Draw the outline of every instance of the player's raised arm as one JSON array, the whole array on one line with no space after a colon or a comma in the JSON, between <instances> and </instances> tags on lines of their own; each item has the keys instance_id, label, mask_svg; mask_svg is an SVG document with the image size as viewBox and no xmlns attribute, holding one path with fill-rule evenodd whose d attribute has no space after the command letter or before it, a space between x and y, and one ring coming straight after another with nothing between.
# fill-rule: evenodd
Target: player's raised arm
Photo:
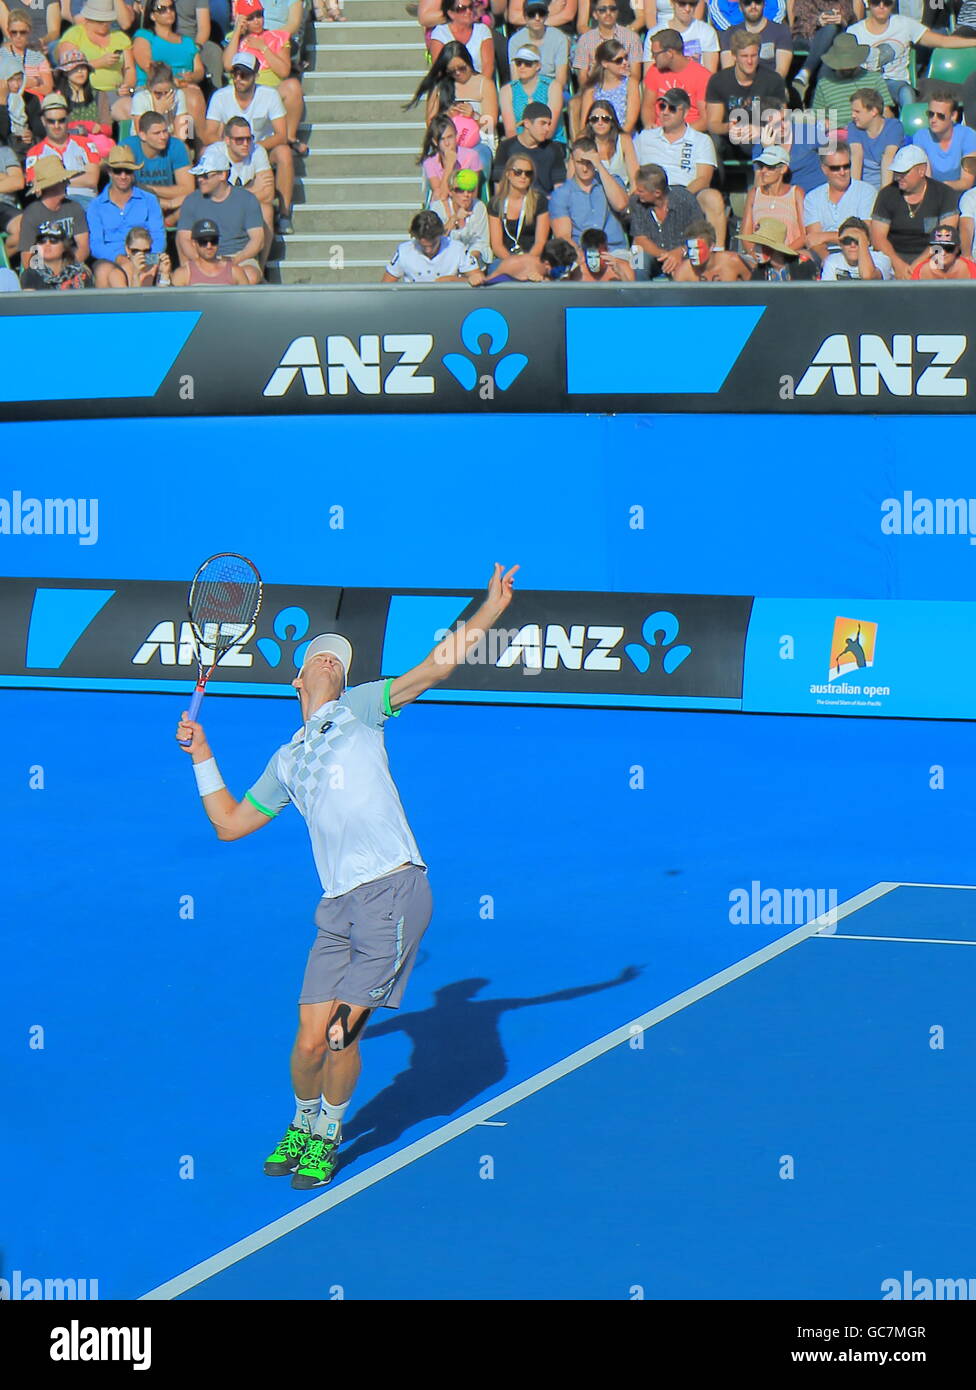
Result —
<instances>
[{"instance_id":1,"label":"player's raised arm","mask_svg":"<svg viewBox=\"0 0 976 1390\"><path fill-rule=\"evenodd\" d=\"M237 802L226 788L209 745L202 725L188 718L185 711L176 731L177 743L191 756L198 788L204 809L220 840L228 841L238 839L259 829L273 818L273 812L264 813L248 800Z\"/></svg>"},{"instance_id":2,"label":"player's raised arm","mask_svg":"<svg viewBox=\"0 0 976 1390\"><path fill-rule=\"evenodd\" d=\"M462 623L436 646L422 663L394 680L390 688L390 705L395 709L415 700L433 686L447 678L464 658L468 650L484 637L509 605L513 595L514 577L520 566L515 565L505 573L503 564L496 563L484 603L467 623Z\"/></svg>"}]
</instances>

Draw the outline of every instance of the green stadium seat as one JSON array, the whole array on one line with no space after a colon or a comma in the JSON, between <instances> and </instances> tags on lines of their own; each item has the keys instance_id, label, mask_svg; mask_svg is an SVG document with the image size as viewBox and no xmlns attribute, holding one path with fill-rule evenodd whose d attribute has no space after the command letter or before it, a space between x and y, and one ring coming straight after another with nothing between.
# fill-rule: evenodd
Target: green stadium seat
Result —
<instances>
[{"instance_id":1,"label":"green stadium seat","mask_svg":"<svg viewBox=\"0 0 976 1390\"><path fill-rule=\"evenodd\" d=\"M6 253L6 232L0 235L0 268L10 268L9 260Z\"/></svg>"},{"instance_id":2,"label":"green stadium seat","mask_svg":"<svg viewBox=\"0 0 976 1390\"><path fill-rule=\"evenodd\" d=\"M976 47L961 49L936 49L932 51L927 77L930 82L944 82L950 84L962 84L966 78L976 71Z\"/></svg>"},{"instance_id":3,"label":"green stadium seat","mask_svg":"<svg viewBox=\"0 0 976 1390\"><path fill-rule=\"evenodd\" d=\"M910 141L913 134L928 129L927 111L928 107L927 102L916 102L906 105L900 112L898 118L901 122L905 132L907 140Z\"/></svg>"}]
</instances>

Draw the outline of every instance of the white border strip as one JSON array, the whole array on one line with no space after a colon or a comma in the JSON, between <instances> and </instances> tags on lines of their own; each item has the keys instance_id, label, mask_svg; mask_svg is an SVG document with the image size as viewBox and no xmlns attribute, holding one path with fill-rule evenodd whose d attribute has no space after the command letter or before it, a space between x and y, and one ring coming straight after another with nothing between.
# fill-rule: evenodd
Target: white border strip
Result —
<instances>
[{"instance_id":1,"label":"white border strip","mask_svg":"<svg viewBox=\"0 0 976 1390\"><path fill-rule=\"evenodd\" d=\"M887 936L875 936L851 934L836 934L829 939L868 941L899 942L918 944L938 944L976 946L976 941L953 939L923 938L910 938Z\"/></svg>"},{"instance_id":2,"label":"white border strip","mask_svg":"<svg viewBox=\"0 0 976 1390\"><path fill-rule=\"evenodd\" d=\"M902 885L884 882L858 894L836 908L622 1026L385 1159L342 1184L277 1219L229 1247L141 1296L141 1300L171 1300L396 1172L609 1051L641 1032L672 1016L837 922Z\"/></svg>"}]
</instances>

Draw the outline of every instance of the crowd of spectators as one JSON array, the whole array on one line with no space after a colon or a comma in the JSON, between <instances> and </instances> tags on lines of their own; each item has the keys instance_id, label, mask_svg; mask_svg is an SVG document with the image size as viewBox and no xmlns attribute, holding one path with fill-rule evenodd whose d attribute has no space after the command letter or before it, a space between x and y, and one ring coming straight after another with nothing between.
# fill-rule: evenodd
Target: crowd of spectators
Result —
<instances>
[{"instance_id":1,"label":"crowd of spectators","mask_svg":"<svg viewBox=\"0 0 976 1390\"><path fill-rule=\"evenodd\" d=\"M948 0L923 11L923 0L646 0L481 0L428 0L408 7L424 29L429 63L410 106L423 105L427 126L420 158L418 211L385 269L384 282L600 280L763 281L976 279L976 0ZM940 68L932 50L960 50L955 69Z\"/></svg>"},{"instance_id":2,"label":"crowd of spectators","mask_svg":"<svg viewBox=\"0 0 976 1390\"><path fill-rule=\"evenodd\" d=\"M291 234L296 159L308 152L298 133L303 116L301 43L313 7L309 0L48 0L0 1L0 289L138 288L204 284L253 284L261 282L275 233ZM343 19L339 0L314 0L317 18Z\"/></svg>"}]
</instances>

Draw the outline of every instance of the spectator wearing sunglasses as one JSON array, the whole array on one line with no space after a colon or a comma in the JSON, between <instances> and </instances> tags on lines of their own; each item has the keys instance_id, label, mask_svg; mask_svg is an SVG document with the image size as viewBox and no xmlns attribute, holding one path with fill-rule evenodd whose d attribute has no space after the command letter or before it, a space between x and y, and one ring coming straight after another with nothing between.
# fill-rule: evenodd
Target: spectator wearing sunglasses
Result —
<instances>
[{"instance_id":1,"label":"spectator wearing sunglasses","mask_svg":"<svg viewBox=\"0 0 976 1390\"><path fill-rule=\"evenodd\" d=\"M133 35L133 54L136 63L139 87L146 87L151 64L161 62L166 63L171 69L175 86L184 93L189 117L201 127L205 116L205 104L200 87L206 73L195 43L189 35L178 32L175 0L150 0L145 12L145 24Z\"/></svg>"},{"instance_id":2,"label":"spectator wearing sunglasses","mask_svg":"<svg viewBox=\"0 0 976 1390\"><path fill-rule=\"evenodd\" d=\"M892 101L899 109L916 99L909 79L909 54L913 43L933 48L959 48L976 46L976 39L937 33L909 16L896 13L896 0L867 0L867 17L849 29L859 43L868 45L871 51L864 65L869 71L880 72L887 84Z\"/></svg>"},{"instance_id":3,"label":"spectator wearing sunglasses","mask_svg":"<svg viewBox=\"0 0 976 1390\"><path fill-rule=\"evenodd\" d=\"M491 29L484 24L475 22L473 0L447 0L447 22L436 26L427 37L427 47L432 60L436 60L445 44L454 40L463 44L470 54L475 70L489 77L493 76L495 69L495 57Z\"/></svg>"},{"instance_id":4,"label":"spectator wearing sunglasses","mask_svg":"<svg viewBox=\"0 0 976 1390\"><path fill-rule=\"evenodd\" d=\"M165 231L160 203L153 193L138 187L135 176L144 166L133 151L123 144L111 151L105 163L109 176L109 183L87 208L96 286L103 289L108 285L110 269L125 252L125 236L132 226L146 227L151 233L154 253L160 254L165 248Z\"/></svg>"},{"instance_id":5,"label":"spectator wearing sunglasses","mask_svg":"<svg viewBox=\"0 0 976 1390\"><path fill-rule=\"evenodd\" d=\"M695 196L703 215L711 224L720 248L724 247L727 229L727 220L723 194L710 186L717 167L717 160L711 138L686 124L691 98L679 88L672 88L660 97L657 105L658 125L639 134L634 143L640 165L655 165L665 170L669 187L681 186Z\"/></svg>"},{"instance_id":6,"label":"spectator wearing sunglasses","mask_svg":"<svg viewBox=\"0 0 976 1390\"><path fill-rule=\"evenodd\" d=\"M490 244L488 211L485 203L478 198L479 177L473 170L456 169L448 180L448 195L446 201L431 203L431 210L441 217L445 232L451 240L458 242L469 254L479 268L487 266L493 258Z\"/></svg>"},{"instance_id":7,"label":"spectator wearing sunglasses","mask_svg":"<svg viewBox=\"0 0 976 1390\"><path fill-rule=\"evenodd\" d=\"M242 268L251 284L263 279L262 262L265 246L265 223L258 200L243 187L230 185L230 161L222 150L209 147L191 171L198 180L197 189L185 199L178 219L176 243L181 265L185 265L197 255L191 232L199 221L216 223L220 237L220 252Z\"/></svg>"},{"instance_id":8,"label":"spectator wearing sunglasses","mask_svg":"<svg viewBox=\"0 0 976 1390\"><path fill-rule=\"evenodd\" d=\"M875 202L876 191L866 182L853 180L851 148L847 141L837 141L835 148L821 151L821 164L826 177L826 183L806 195L804 202L804 222L807 245L821 261L837 245L837 233L842 222L851 216L866 220L871 217Z\"/></svg>"},{"instance_id":9,"label":"spectator wearing sunglasses","mask_svg":"<svg viewBox=\"0 0 976 1390\"><path fill-rule=\"evenodd\" d=\"M65 229L68 238L74 242L79 260L87 261L90 250L90 236L85 211L78 202L67 197L68 173L60 159L55 156L45 156L34 166L32 188L34 199L21 213L8 222L6 250L8 258L16 255L19 246L31 247L35 244L40 226L44 223L57 223Z\"/></svg>"},{"instance_id":10,"label":"spectator wearing sunglasses","mask_svg":"<svg viewBox=\"0 0 976 1390\"><path fill-rule=\"evenodd\" d=\"M7 40L2 48L22 62L24 73L24 91L42 99L53 90L54 82L50 64L43 50L52 42L56 42L60 31L60 15L58 15L53 39L48 35L34 33L31 13L23 8L6 9L0 2L0 15L5 19L4 28ZM38 28L43 29L46 20L41 16L45 7L40 5L37 10L39 19ZM50 6L53 11L58 6Z\"/></svg>"},{"instance_id":11,"label":"spectator wearing sunglasses","mask_svg":"<svg viewBox=\"0 0 976 1390\"><path fill-rule=\"evenodd\" d=\"M524 8L525 26L517 30L508 41L508 53L510 65L516 52L525 44L531 45L541 54L541 75L552 80L560 93L567 87L569 74L569 40L565 34L548 22L550 9L548 0L527 0Z\"/></svg>"},{"instance_id":12,"label":"spectator wearing sunglasses","mask_svg":"<svg viewBox=\"0 0 976 1390\"><path fill-rule=\"evenodd\" d=\"M531 161L535 169L535 187L548 197L566 178L566 151L564 146L550 138L552 127L552 113L548 107L540 103L530 103L522 114L522 127L514 138L500 140L492 170L492 182L498 183L507 164L513 155L523 154Z\"/></svg>"},{"instance_id":13,"label":"spectator wearing sunglasses","mask_svg":"<svg viewBox=\"0 0 976 1390\"><path fill-rule=\"evenodd\" d=\"M276 90L285 109L288 143L294 155L303 156L308 154L308 145L298 138L298 131L304 112L304 99L300 80L291 75L290 33L285 28L274 30L265 28L265 11L261 0L234 0L235 27L225 49L223 63L226 71L232 71L240 59L251 56L257 65L256 85Z\"/></svg>"},{"instance_id":14,"label":"spectator wearing sunglasses","mask_svg":"<svg viewBox=\"0 0 976 1390\"><path fill-rule=\"evenodd\" d=\"M976 280L976 262L962 254L959 232L956 226L946 224L937 226L932 233L930 246L914 266L911 273L911 280Z\"/></svg>"},{"instance_id":15,"label":"spectator wearing sunglasses","mask_svg":"<svg viewBox=\"0 0 976 1390\"><path fill-rule=\"evenodd\" d=\"M872 243L875 249L884 253L891 260L896 280L909 280L915 263L929 250L929 229L940 223L958 224L958 196L944 185L929 176L927 159L921 148L911 145L900 149L891 162L892 183L881 190L876 199L870 222Z\"/></svg>"},{"instance_id":16,"label":"spectator wearing sunglasses","mask_svg":"<svg viewBox=\"0 0 976 1390\"><path fill-rule=\"evenodd\" d=\"M500 115L506 137L510 138L516 134L527 106L531 103L539 103L547 106L552 114L552 126L555 140L564 140L561 125L563 90L552 79L541 74L541 55L532 45L524 44L516 51L512 59L513 81L503 86L499 94Z\"/></svg>"},{"instance_id":17,"label":"spectator wearing sunglasses","mask_svg":"<svg viewBox=\"0 0 976 1390\"><path fill-rule=\"evenodd\" d=\"M691 102L687 118L689 125L696 130L706 131L706 95L712 83L721 82L726 74L711 74L701 64L684 55L684 42L681 35L668 28L652 35L651 46L652 63L645 71L641 113L641 122L645 129L656 125L658 121L657 100L674 88L679 88L690 96Z\"/></svg>"},{"instance_id":18,"label":"spectator wearing sunglasses","mask_svg":"<svg viewBox=\"0 0 976 1390\"><path fill-rule=\"evenodd\" d=\"M22 272L20 278L21 288L25 290L61 290L86 289L94 287L94 278L90 269L75 258L73 244L65 227L59 222L47 222L41 224L37 231L35 245L30 248L29 262Z\"/></svg>"},{"instance_id":19,"label":"spectator wearing sunglasses","mask_svg":"<svg viewBox=\"0 0 976 1390\"><path fill-rule=\"evenodd\" d=\"M578 29L578 20L579 0L548 0L548 22L550 26L559 30L570 41L575 39ZM505 13L509 31L514 31L527 23L527 9L534 0L509 0ZM584 6L589 0L582 0Z\"/></svg>"},{"instance_id":20,"label":"spectator wearing sunglasses","mask_svg":"<svg viewBox=\"0 0 976 1390\"><path fill-rule=\"evenodd\" d=\"M710 23L720 33L742 23L742 7L738 0L708 0L707 14ZM766 18L776 22L783 21L787 13L787 0L765 0L763 13Z\"/></svg>"},{"instance_id":21,"label":"spectator wearing sunglasses","mask_svg":"<svg viewBox=\"0 0 976 1390\"><path fill-rule=\"evenodd\" d=\"M642 73L642 52L640 40L632 30L619 23L620 13L619 5L608 0L597 0L591 12L596 21L596 27L582 30L572 60L579 89L584 86L595 61L598 48L603 44L612 40L623 46L628 58L628 74L639 81Z\"/></svg>"},{"instance_id":22,"label":"spectator wearing sunglasses","mask_svg":"<svg viewBox=\"0 0 976 1390\"><path fill-rule=\"evenodd\" d=\"M32 181L34 167L39 159L53 155L60 159L72 177L67 194L85 207L95 196L97 191L101 160L99 149L85 137L68 133L68 102L60 93L50 93L41 104L42 121L45 132L44 138L28 150L25 165L26 182L29 188Z\"/></svg>"},{"instance_id":23,"label":"spectator wearing sunglasses","mask_svg":"<svg viewBox=\"0 0 976 1390\"><path fill-rule=\"evenodd\" d=\"M613 107L609 102L601 99L593 102L586 120L585 132L595 140L599 157L605 168L629 190L634 182L640 162L637 157L634 139L622 130Z\"/></svg>"},{"instance_id":24,"label":"spectator wearing sunglasses","mask_svg":"<svg viewBox=\"0 0 976 1390\"><path fill-rule=\"evenodd\" d=\"M789 73L793 58L793 40L789 27L766 16L764 10L766 0L741 0L742 22L722 31L720 42L722 67L731 67L734 61L730 46L732 35L738 32L744 32L758 38L760 44L759 65L785 80Z\"/></svg>"},{"instance_id":25,"label":"spectator wearing sunglasses","mask_svg":"<svg viewBox=\"0 0 976 1390\"><path fill-rule=\"evenodd\" d=\"M661 21L660 6L657 23L650 27L644 41L643 59L646 66L652 61L652 40L654 35L667 27L682 36L684 56L700 63L710 73L718 72L720 56L720 43L719 36L710 24L695 17L700 0L674 0L673 15L666 23Z\"/></svg>"},{"instance_id":26,"label":"spectator wearing sunglasses","mask_svg":"<svg viewBox=\"0 0 976 1390\"><path fill-rule=\"evenodd\" d=\"M926 154L933 177L958 193L964 193L974 186L974 174L963 167L963 158L976 153L976 133L968 127L957 123L958 109L955 94L946 87L936 86L931 89L927 104L927 130L915 132L911 141Z\"/></svg>"},{"instance_id":27,"label":"spectator wearing sunglasses","mask_svg":"<svg viewBox=\"0 0 976 1390\"><path fill-rule=\"evenodd\" d=\"M829 254L823 263L820 278L824 281L879 280L889 280L894 278L894 272L889 257L871 247L868 226L861 218L848 218L840 227L838 233L839 249Z\"/></svg>"},{"instance_id":28,"label":"spectator wearing sunglasses","mask_svg":"<svg viewBox=\"0 0 976 1390\"><path fill-rule=\"evenodd\" d=\"M269 158L264 148L256 142L247 120L238 115L227 121L224 127L224 140L209 148L225 153L228 163L228 182L232 187L238 186L250 192L259 202L265 225L265 258L269 254L274 232L274 208L275 192L274 177Z\"/></svg>"},{"instance_id":29,"label":"spectator wearing sunglasses","mask_svg":"<svg viewBox=\"0 0 976 1390\"><path fill-rule=\"evenodd\" d=\"M241 266L228 257L220 254L220 231L216 223L209 219L198 219L189 230L188 239L190 253L184 263L172 273L172 285L179 287L202 285L244 285L254 283Z\"/></svg>"},{"instance_id":30,"label":"spectator wearing sunglasses","mask_svg":"<svg viewBox=\"0 0 976 1390\"><path fill-rule=\"evenodd\" d=\"M108 287L117 289L163 287L171 284L172 266L167 252L156 253L152 251L152 238L147 228L133 227L126 234L124 255L118 259L110 271L108 278Z\"/></svg>"},{"instance_id":31,"label":"spectator wearing sunglasses","mask_svg":"<svg viewBox=\"0 0 976 1390\"><path fill-rule=\"evenodd\" d=\"M533 186L535 167L525 154L516 154L507 161L496 192L488 207L488 220L491 254L496 259L522 254L540 254L550 236L549 198Z\"/></svg>"},{"instance_id":32,"label":"spectator wearing sunglasses","mask_svg":"<svg viewBox=\"0 0 976 1390\"><path fill-rule=\"evenodd\" d=\"M496 128L499 114L498 93L493 80L475 71L469 52L464 45L453 40L444 45L436 60L432 62L406 109L410 110L426 97L425 118L428 125L439 115L460 116L477 120L483 139L490 139Z\"/></svg>"},{"instance_id":33,"label":"spectator wearing sunglasses","mask_svg":"<svg viewBox=\"0 0 976 1390\"><path fill-rule=\"evenodd\" d=\"M804 195L802 189L789 181L790 167L790 155L786 149L777 145L769 145L754 160L755 181L747 196L743 212L739 236L748 236L763 219L775 218L785 226L787 243L798 252L806 245L806 233L804 219Z\"/></svg>"},{"instance_id":34,"label":"spectator wearing sunglasses","mask_svg":"<svg viewBox=\"0 0 976 1390\"><path fill-rule=\"evenodd\" d=\"M624 46L615 40L609 40L597 48L594 60L580 94L579 121L584 126L594 99L609 101L615 110L620 127L628 134L635 129L640 115L640 90L638 82L629 72L629 60Z\"/></svg>"}]
</instances>

